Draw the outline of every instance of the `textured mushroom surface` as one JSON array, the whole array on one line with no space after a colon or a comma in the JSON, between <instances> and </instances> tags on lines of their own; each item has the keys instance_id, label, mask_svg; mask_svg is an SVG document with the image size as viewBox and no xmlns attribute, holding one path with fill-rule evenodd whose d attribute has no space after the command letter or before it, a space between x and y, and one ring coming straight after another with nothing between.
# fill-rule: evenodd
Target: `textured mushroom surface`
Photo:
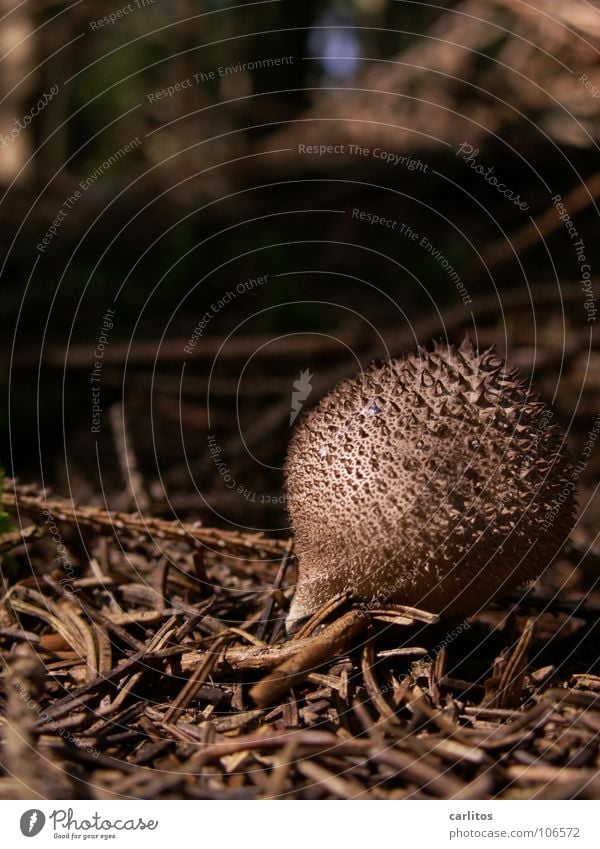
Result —
<instances>
[{"instance_id":1,"label":"textured mushroom surface","mask_svg":"<svg viewBox=\"0 0 600 849\"><path fill-rule=\"evenodd\" d=\"M444 614L462 616L476 611L495 595L535 579L556 555L572 527L574 500L570 463L564 444L564 436L550 409L531 392L514 370L492 352L477 353L467 338L459 348L435 342L431 352L421 348L402 359L376 361L353 379L342 382L302 419L291 440L286 463L287 504L298 553L298 582L287 622L289 631L329 599L342 591L351 590L354 599L372 606L401 603Z\"/></svg>"}]
</instances>

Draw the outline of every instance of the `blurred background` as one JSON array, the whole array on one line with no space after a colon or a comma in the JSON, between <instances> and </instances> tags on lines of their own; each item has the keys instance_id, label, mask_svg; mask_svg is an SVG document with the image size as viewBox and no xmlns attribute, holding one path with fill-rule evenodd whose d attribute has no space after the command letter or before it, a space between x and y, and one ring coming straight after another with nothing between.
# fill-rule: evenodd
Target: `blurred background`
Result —
<instances>
[{"instance_id":1,"label":"blurred background","mask_svg":"<svg viewBox=\"0 0 600 849\"><path fill-rule=\"evenodd\" d=\"M294 420L329 388L376 357L397 355L437 337L456 342L468 331L481 347L496 344L556 409L577 459L600 410L595 288L599 257L600 11L597 4L556 0L428 3L382 0L229 3L158 0L1 3L0 144L3 358L0 460L8 473L90 504L275 533L286 530L281 468ZM581 527L593 528L600 458L593 453L581 474Z\"/></svg>"}]
</instances>

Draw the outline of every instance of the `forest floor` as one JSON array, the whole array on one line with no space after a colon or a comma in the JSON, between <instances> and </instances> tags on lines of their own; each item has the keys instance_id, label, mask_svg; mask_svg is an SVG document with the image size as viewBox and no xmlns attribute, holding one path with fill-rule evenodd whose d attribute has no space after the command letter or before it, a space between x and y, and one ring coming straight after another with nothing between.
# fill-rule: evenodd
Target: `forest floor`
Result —
<instances>
[{"instance_id":1,"label":"forest floor","mask_svg":"<svg viewBox=\"0 0 600 849\"><path fill-rule=\"evenodd\" d=\"M70 501L6 480L3 507L22 527L0 536L4 585L0 607L0 634L5 700L0 728L3 756L2 798L362 798L387 799L596 798L600 792L600 670L598 663L600 593L583 585L586 569L573 570L585 550L588 571L597 571L598 554L581 535L569 544L550 574L520 596L502 600L464 622L444 622L423 611L399 607L382 610L355 610L345 596L333 600L289 640L282 625L296 570L290 541L75 505ZM23 579L19 564L29 562L28 576Z\"/></svg>"}]
</instances>

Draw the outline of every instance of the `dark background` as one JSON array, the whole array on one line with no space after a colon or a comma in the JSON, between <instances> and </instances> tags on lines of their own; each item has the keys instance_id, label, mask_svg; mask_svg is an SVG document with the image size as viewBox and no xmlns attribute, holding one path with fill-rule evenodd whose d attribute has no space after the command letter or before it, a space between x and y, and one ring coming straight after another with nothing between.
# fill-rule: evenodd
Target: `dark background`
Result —
<instances>
[{"instance_id":1,"label":"dark background","mask_svg":"<svg viewBox=\"0 0 600 849\"><path fill-rule=\"evenodd\" d=\"M541 394L555 406L576 456L597 416L599 387L592 302L582 289L580 263L551 198L560 193L583 241L594 284L598 262L598 132L600 19L585 4L488 2L434 4L364 0L355 3L273 2L238 4L157 1L151 4L29 2L16 9L4 0L1 130L4 139L54 85L58 93L0 151L4 392L0 458L7 472L83 501L193 520L273 530L285 528L281 467L289 434L293 384L308 368L313 387L304 409L374 356L397 355L434 337L458 341L469 331L481 347L494 344L514 361ZM92 374L104 316L109 308L116 311L101 361L99 432L92 432ZM530 207L525 212L486 181L457 152L463 142ZM581 480L582 523L593 522L598 460L593 456ZM76 189L82 191L43 253L36 247ZM268 275L268 280L216 309L212 305L243 281ZM440 251L437 259L399 231L405 223ZM376 149L418 160L415 171L372 155ZM195 328L212 307L213 314L191 355L184 350ZM398 222L394 229L356 219L354 208ZM302 145L338 146L323 156L302 153ZM220 471L206 444L210 433L219 448ZM158 100L155 93L188 80L193 82ZM451 265L460 278L460 291L441 261ZM367 156L351 155L350 144L370 149ZM98 170L100 174L84 192L79 185ZM196 84L194 73L215 76ZM114 23L100 20L121 10Z\"/></svg>"}]
</instances>

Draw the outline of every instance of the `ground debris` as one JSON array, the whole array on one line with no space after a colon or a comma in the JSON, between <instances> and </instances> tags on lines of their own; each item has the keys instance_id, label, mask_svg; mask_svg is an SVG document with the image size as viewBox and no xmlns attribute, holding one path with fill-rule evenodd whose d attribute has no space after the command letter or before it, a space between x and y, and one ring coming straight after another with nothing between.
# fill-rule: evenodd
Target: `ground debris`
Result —
<instances>
[{"instance_id":1,"label":"ground debris","mask_svg":"<svg viewBox=\"0 0 600 849\"><path fill-rule=\"evenodd\" d=\"M27 553L28 577L5 577L0 607L0 650L3 660L0 793L2 797L182 798L586 798L598 793L597 763L600 756L600 675L595 654L598 598L526 596L520 604L493 604L461 626L412 608L367 609L344 595L331 600L291 639L284 638L283 624L296 566L290 541L205 528L172 527L167 521L76 507L69 502L12 485L3 498L8 510L38 522L47 509L63 533L69 562L77 564L67 583L48 552L42 521L4 538L5 550ZM83 527L91 556L87 562L69 548L68 526ZM156 533L174 547L152 545Z\"/></svg>"}]
</instances>

